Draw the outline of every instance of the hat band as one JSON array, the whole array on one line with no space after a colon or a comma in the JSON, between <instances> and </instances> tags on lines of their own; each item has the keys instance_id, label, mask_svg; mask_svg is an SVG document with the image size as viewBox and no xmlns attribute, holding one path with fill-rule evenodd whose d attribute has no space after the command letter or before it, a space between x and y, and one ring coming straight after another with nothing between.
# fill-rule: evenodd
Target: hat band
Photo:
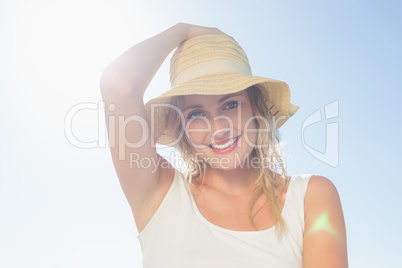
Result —
<instances>
[{"instance_id":1,"label":"hat band","mask_svg":"<svg viewBox=\"0 0 402 268\"><path fill-rule=\"evenodd\" d=\"M210 61L197 64L184 70L177 75L171 82L172 87L182 84L193 79L201 76L210 74L215 73L225 72L230 73L236 73L246 75L252 75L251 71L249 67L233 61L227 60L219 60L217 61Z\"/></svg>"}]
</instances>

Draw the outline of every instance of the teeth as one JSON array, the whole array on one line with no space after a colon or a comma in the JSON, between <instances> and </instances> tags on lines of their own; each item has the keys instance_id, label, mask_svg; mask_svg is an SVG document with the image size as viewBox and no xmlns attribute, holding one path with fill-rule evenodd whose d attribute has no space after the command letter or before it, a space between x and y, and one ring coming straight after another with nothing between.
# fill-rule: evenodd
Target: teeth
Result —
<instances>
[{"instance_id":1,"label":"teeth","mask_svg":"<svg viewBox=\"0 0 402 268\"><path fill-rule=\"evenodd\" d=\"M211 147L215 149L219 149L221 150L226 148L232 145L237 141L238 137L234 138L230 140L224 144L218 145L214 144L213 146L211 143Z\"/></svg>"}]
</instances>

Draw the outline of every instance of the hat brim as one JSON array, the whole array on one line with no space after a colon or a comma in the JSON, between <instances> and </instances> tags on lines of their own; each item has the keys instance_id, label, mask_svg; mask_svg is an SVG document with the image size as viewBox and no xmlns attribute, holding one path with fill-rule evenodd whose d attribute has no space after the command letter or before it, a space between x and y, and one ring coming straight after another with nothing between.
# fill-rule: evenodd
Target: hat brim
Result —
<instances>
[{"instance_id":1,"label":"hat brim","mask_svg":"<svg viewBox=\"0 0 402 268\"><path fill-rule=\"evenodd\" d=\"M146 113L151 123L151 128L156 142L161 144L168 145L174 140L174 137L170 137L166 121L165 112L152 113L152 107L161 107L166 104L170 103L171 97L177 96L194 95L224 95L238 92L246 89L252 86L257 86L266 97L271 112L277 119L277 128L279 128L292 116L296 113L299 107L290 103L290 89L286 82L263 77L246 75L235 73L215 73L198 77L183 84L178 85L172 88L158 97L152 99L145 104Z\"/></svg>"}]
</instances>

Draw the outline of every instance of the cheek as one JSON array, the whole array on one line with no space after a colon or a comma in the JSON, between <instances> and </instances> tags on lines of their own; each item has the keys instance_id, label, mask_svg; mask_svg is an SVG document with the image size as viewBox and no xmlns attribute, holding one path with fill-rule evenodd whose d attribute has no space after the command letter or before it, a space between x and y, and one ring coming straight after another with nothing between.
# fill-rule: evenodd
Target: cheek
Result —
<instances>
[{"instance_id":1,"label":"cheek","mask_svg":"<svg viewBox=\"0 0 402 268\"><path fill-rule=\"evenodd\" d=\"M254 117L252 113L247 113L241 118L244 118L244 120L242 120L242 125L244 136L246 143L245 145L248 146L254 147L255 144L257 139L258 131Z\"/></svg>"},{"instance_id":2,"label":"cheek","mask_svg":"<svg viewBox=\"0 0 402 268\"><path fill-rule=\"evenodd\" d=\"M246 131L248 141L247 145L250 146L254 147L254 146L256 143L258 133L256 128L257 128L254 120L248 124Z\"/></svg>"}]
</instances>

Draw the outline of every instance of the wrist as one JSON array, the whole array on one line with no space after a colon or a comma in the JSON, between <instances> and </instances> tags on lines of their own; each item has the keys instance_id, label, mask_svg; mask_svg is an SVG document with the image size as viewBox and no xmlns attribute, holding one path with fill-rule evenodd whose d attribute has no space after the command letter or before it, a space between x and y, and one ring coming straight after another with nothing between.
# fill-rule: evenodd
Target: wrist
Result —
<instances>
[{"instance_id":1,"label":"wrist","mask_svg":"<svg viewBox=\"0 0 402 268\"><path fill-rule=\"evenodd\" d=\"M179 35L179 43L181 43L187 40L188 39L189 29L188 24L187 24L180 22L173 26L176 28Z\"/></svg>"}]
</instances>

